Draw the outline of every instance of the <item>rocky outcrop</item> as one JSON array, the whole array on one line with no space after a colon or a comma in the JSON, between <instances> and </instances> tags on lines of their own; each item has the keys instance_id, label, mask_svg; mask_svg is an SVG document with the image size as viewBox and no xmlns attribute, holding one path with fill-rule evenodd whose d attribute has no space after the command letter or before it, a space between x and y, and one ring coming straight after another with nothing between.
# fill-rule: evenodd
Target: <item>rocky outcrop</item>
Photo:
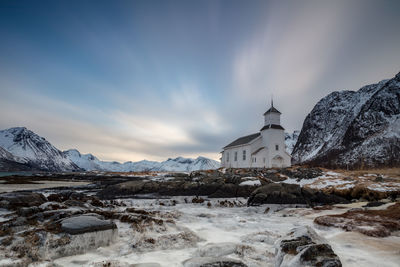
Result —
<instances>
[{"instance_id":1,"label":"rocky outcrop","mask_svg":"<svg viewBox=\"0 0 400 267\"><path fill-rule=\"evenodd\" d=\"M14 210L24 207L28 207L39 206L47 201L46 197L42 194L30 192L14 192L12 193L8 193L0 194L0 207L3 208Z\"/></svg>"},{"instance_id":2,"label":"rocky outcrop","mask_svg":"<svg viewBox=\"0 0 400 267\"><path fill-rule=\"evenodd\" d=\"M345 199L335 195L328 195L321 192L308 189L302 188L298 185L294 184L276 183L272 183L258 188L252 192L248 200L247 204L250 206L265 204L305 204L313 206L323 204L347 203L349 202Z\"/></svg>"},{"instance_id":3,"label":"rocky outcrop","mask_svg":"<svg viewBox=\"0 0 400 267\"><path fill-rule=\"evenodd\" d=\"M259 186L257 184L253 185L240 184L243 182L248 180L245 175L241 176L228 173L224 173L214 170L215 171L199 172L193 172L189 175L175 175L175 179L153 180L147 180L131 181L109 186L102 190L97 195L103 199L111 199L125 197L132 197L140 195L150 194L162 196L207 196L211 198L248 197L253 190ZM253 179L258 180L255 176Z\"/></svg>"},{"instance_id":4,"label":"rocky outcrop","mask_svg":"<svg viewBox=\"0 0 400 267\"><path fill-rule=\"evenodd\" d=\"M334 252L329 244L311 228L307 226L302 226L304 227L295 228L286 236L277 241L275 245L275 267L304 266L318 266L341 267L342 265L340 259Z\"/></svg>"},{"instance_id":5,"label":"rocky outcrop","mask_svg":"<svg viewBox=\"0 0 400 267\"><path fill-rule=\"evenodd\" d=\"M400 72L392 79L382 81L376 84L368 85L357 91L349 91L333 92L319 101L305 120L299 137L292 154L295 163L300 163L321 166L351 168L367 167L400 166Z\"/></svg>"}]
</instances>

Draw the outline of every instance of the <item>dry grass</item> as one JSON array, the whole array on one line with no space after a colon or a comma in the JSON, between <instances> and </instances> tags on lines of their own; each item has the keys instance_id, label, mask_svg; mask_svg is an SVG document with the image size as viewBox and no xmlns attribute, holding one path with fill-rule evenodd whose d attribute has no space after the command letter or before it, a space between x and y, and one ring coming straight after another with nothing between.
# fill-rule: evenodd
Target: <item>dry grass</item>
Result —
<instances>
[{"instance_id":1,"label":"dry grass","mask_svg":"<svg viewBox=\"0 0 400 267\"><path fill-rule=\"evenodd\" d=\"M362 176L368 174L372 174L388 176L392 178L399 178L400 180L400 168L382 168L378 169L360 170L352 170L336 169L330 170L322 168L321 167L322 170L327 171L333 171L341 174L344 176L354 177L357 176Z\"/></svg>"},{"instance_id":2,"label":"dry grass","mask_svg":"<svg viewBox=\"0 0 400 267\"><path fill-rule=\"evenodd\" d=\"M315 218L314 222L321 225L341 228L347 231L356 231L369 236L380 237L390 236L391 232L400 230L400 203L396 203L383 210L353 210L340 214L322 216Z\"/></svg>"}]
</instances>

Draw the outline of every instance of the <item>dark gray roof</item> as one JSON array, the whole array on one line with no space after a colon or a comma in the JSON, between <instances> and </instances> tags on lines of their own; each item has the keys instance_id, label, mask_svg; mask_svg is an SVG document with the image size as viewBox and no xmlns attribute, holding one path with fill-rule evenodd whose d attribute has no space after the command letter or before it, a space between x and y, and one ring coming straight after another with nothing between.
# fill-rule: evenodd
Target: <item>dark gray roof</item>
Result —
<instances>
[{"instance_id":1,"label":"dark gray roof","mask_svg":"<svg viewBox=\"0 0 400 267\"><path fill-rule=\"evenodd\" d=\"M269 128L274 129L279 129L284 130L284 129L281 125L271 124L270 125L266 125L259 131L262 131L266 129L271 129Z\"/></svg>"},{"instance_id":2,"label":"dark gray roof","mask_svg":"<svg viewBox=\"0 0 400 267\"><path fill-rule=\"evenodd\" d=\"M260 151L266 147L260 147L260 148L253 152L252 155L254 155L258 153Z\"/></svg>"},{"instance_id":3,"label":"dark gray roof","mask_svg":"<svg viewBox=\"0 0 400 267\"><path fill-rule=\"evenodd\" d=\"M256 138L260 136L260 133L257 133L242 137L241 137L237 139L231 143L224 147L224 149L230 147L246 144L250 142Z\"/></svg>"},{"instance_id":4,"label":"dark gray roof","mask_svg":"<svg viewBox=\"0 0 400 267\"><path fill-rule=\"evenodd\" d=\"M272 107L263 114L266 115L268 113L272 113L272 112L281 114L282 113L278 111L275 107L271 106Z\"/></svg>"}]
</instances>

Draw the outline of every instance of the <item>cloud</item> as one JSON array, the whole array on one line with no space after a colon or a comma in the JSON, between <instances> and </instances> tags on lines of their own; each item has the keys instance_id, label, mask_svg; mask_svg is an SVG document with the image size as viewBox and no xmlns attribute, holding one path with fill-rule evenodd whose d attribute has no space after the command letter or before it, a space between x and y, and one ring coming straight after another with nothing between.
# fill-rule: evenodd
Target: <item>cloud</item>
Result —
<instances>
[{"instance_id":1,"label":"cloud","mask_svg":"<svg viewBox=\"0 0 400 267\"><path fill-rule=\"evenodd\" d=\"M94 112L92 107L79 106L21 89L17 84L13 84L14 91L7 93L4 98L0 99L0 113L9 115L0 117L0 125L5 128L17 126L26 126L47 139L61 150L76 148L83 153L91 153L103 160L134 161L145 159L154 160L164 160L169 157L205 155L217 159L220 146L217 136L223 131L223 124L213 108L203 99L200 92L194 87L183 87L171 91L167 99L152 99L153 105L143 99L131 99L129 109L123 107L105 111L101 110ZM147 103L147 108L143 109L141 105L143 101ZM203 136L207 136L205 145Z\"/></svg>"},{"instance_id":2,"label":"cloud","mask_svg":"<svg viewBox=\"0 0 400 267\"><path fill-rule=\"evenodd\" d=\"M328 71L343 42L350 35L349 26L352 9L347 5L338 5L334 3L308 1L297 4L293 3L289 6L282 4L271 5L267 12L265 20L254 33L253 37L242 45L234 58L232 66L233 87L236 98L259 105L265 105L267 99L273 94L276 102L283 111L284 115L292 118L288 123L290 128L300 126L306 114L305 106L309 106L311 101L315 101L313 91L322 89L315 87Z\"/></svg>"}]
</instances>

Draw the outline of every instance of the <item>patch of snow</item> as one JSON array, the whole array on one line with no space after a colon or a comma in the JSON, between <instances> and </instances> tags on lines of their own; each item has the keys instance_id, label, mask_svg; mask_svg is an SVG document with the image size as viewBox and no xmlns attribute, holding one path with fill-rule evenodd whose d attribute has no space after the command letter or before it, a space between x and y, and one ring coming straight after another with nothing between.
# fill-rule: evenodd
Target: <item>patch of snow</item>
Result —
<instances>
[{"instance_id":1,"label":"patch of snow","mask_svg":"<svg viewBox=\"0 0 400 267\"><path fill-rule=\"evenodd\" d=\"M251 186L256 186L261 185L261 183L258 179L256 180L248 180L240 183L239 185L242 186L248 185Z\"/></svg>"}]
</instances>

